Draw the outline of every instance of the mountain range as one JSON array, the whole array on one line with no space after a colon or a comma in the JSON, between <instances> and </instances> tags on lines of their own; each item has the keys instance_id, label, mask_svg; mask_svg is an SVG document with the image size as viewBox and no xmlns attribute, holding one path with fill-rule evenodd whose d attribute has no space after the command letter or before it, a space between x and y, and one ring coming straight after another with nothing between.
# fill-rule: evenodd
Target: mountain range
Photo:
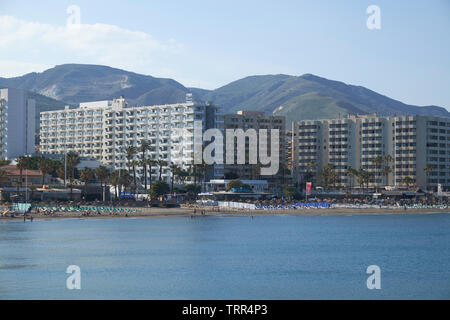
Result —
<instances>
[{"instance_id":1,"label":"mountain range","mask_svg":"<svg viewBox=\"0 0 450 320\"><path fill-rule=\"evenodd\" d=\"M105 66L77 64L58 65L41 73L30 73L19 77L9 78L0 78L0 87L12 87L25 89L31 92L31 97L36 99L38 112L59 109L67 105L75 106L82 102L113 99L122 95L134 105L151 105L184 102L186 93L192 93L196 100L214 103L225 113L233 113L239 110L255 110L286 116L288 128L292 121L331 118L348 114L360 114L377 113L381 115L394 115L419 114L450 117L450 113L445 108L436 106L422 106L408 105L360 86L351 85L309 74L294 76L284 74L251 76L238 80L214 90L186 87L174 80L139 74Z\"/></svg>"}]
</instances>

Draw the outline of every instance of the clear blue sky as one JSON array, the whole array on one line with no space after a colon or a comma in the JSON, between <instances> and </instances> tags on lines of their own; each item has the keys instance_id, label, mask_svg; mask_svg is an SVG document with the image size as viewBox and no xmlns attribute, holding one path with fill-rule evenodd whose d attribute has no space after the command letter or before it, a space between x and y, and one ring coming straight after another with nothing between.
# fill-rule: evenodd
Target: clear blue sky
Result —
<instances>
[{"instance_id":1,"label":"clear blue sky","mask_svg":"<svg viewBox=\"0 0 450 320\"><path fill-rule=\"evenodd\" d=\"M282 73L294 75L309 73L366 87L406 103L421 105L439 105L450 109L450 0L413 1L392 0L350 1L302 1L298 0L258 1L249 0L205 1L201 0L129 1L40 1L0 0L0 37L7 40L0 42L0 76L11 76L33 71L41 71L56 64L71 63L105 64L144 74L174 78L187 86L195 86L212 89L249 75ZM82 29L77 33L66 34L64 30L68 16L67 7L72 4L80 7ZM366 8L373 4L381 8L381 30L368 30Z\"/></svg>"}]
</instances>

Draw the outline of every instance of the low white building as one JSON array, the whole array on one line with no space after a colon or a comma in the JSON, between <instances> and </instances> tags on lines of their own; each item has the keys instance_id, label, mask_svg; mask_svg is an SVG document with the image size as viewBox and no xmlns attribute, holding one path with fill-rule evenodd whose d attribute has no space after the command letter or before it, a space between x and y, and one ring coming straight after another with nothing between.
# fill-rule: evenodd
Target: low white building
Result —
<instances>
[{"instance_id":1,"label":"low white building","mask_svg":"<svg viewBox=\"0 0 450 320\"><path fill-rule=\"evenodd\" d=\"M32 99L28 99L25 91L20 89L7 88L5 89L0 89L0 158L5 158L10 159L35 152L35 101Z\"/></svg>"},{"instance_id":2,"label":"low white building","mask_svg":"<svg viewBox=\"0 0 450 320\"><path fill-rule=\"evenodd\" d=\"M222 179L213 179L206 183L205 184L205 192L217 192L226 191L227 184L232 180ZM242 183L245 184L249 185L251 187L252 191L258 193L267 192L269 188L269 185L267 180L241 180Z\"/></svg>"}]
</instances>

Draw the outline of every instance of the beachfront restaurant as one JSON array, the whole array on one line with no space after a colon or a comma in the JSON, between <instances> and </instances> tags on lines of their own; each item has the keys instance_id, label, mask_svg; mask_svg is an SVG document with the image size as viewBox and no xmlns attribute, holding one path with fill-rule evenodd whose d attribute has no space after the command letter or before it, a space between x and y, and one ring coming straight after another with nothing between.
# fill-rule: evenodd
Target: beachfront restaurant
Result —
<instances>
[{"instance_id":1,"label":"beachfront restaurant","mask_svg":"<svg viewBox=\"0 0 450 320\"><path fill-rule=\"evenodd\" d=\"M221 192L222 192L226 191L227 185L230 181L231 180L225 179L214 179L207 182L203 185L206 187L204 189L206 193ZM247 185L250 186L252 192L257 193L264 193L268 191L269 187L267 180L241 180L242 183Z\"/></svg>"}]
</instances>

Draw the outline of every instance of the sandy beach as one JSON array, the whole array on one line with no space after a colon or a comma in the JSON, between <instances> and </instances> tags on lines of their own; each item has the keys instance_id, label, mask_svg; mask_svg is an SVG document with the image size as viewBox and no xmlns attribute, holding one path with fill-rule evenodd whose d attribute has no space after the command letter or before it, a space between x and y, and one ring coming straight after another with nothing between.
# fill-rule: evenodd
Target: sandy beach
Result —
<instances>
[{"instance_id":1,"label":"sandy beach","mask_svg":"<svg viewBox=\"0 0 450 320\"><path fill-rule=\"evenodd\" d=\"M414 209L394 208L390 209L386 208L343 208L303 209L291 210L287 209L259 210L244 210L220 209L216 207L196 208L196 214L193 208L184 207L178 208L158 208L152 207L150 208L139 208L137 212L101 212L101 214L91 212L88 214L79 211L65 212L55 212L52 214L36 213L28 214L27 218L40 219L77 218L105 218L160 217L178 217L182 216L189 217L195 217L230 214L231 215L246 215L250 216L265 215L340 215L344 216L349 215L369 215L392 214L400 215L421 214L450 213L449 209L427 208ZM23 214L18 214L14 217L0 217L0 220L23 220ZM204 209L204 214L201 213Z\"/></svg>"}]
</instances>

